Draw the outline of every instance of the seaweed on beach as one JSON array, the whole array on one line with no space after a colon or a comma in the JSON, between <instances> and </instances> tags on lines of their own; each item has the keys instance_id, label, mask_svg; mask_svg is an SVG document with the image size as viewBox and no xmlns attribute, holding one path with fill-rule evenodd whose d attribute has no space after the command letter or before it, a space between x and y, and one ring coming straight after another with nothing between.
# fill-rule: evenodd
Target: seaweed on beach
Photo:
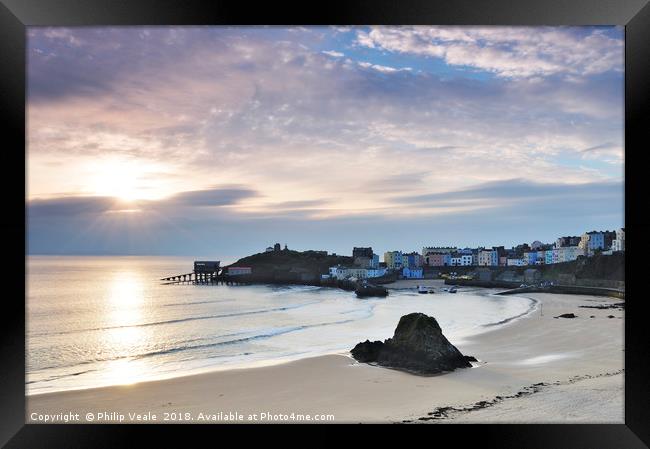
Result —
<instances>
[{"instance_id":1,"label":"seaweed on beach","mask_svg":"<svg viewBox=\"0 0 650 449\"><path fill-rule=\"evenodd\" d=\"M582 305L578 307L583 308L602 309L600 310L609 309L616 309L621 311L624 310L625 305L624 301L619 303L610 304L588 305Z\"/></svg>"},{"instance_id":2,"label":"seaweed on beach","mask_svg":"<svg viewBox=\"0 0 650 449\"><path fill-rule=\"evenodd\" d=\"M457 407L449 406L438 407L424 416L416 419L422 422L435 420L452 419L459 414L466 413L490 407L509 399L514 399L534 394L539 392L548 387L562 385L569 385L584 380L617 375L623 373L624 369L613 372L607 372L595 375L577 375L572 377L565 381L544 382L540 382L524 387L516 393L504 396L498 395L490 400L482 400L470 405ZM415 420L403 420L402 423L411 423Z\"/></svg>"}]
</instances>

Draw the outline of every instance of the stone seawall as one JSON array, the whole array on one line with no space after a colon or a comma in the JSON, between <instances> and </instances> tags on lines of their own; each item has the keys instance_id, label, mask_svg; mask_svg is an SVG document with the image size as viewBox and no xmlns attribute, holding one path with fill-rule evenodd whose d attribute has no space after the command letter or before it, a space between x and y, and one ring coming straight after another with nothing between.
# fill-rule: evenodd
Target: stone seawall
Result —
<instances>
[{"instance_id":1,"label":"stone seawall","mask_svg":"<svg viewBox=\"0 0 650 449\"><path fill-rule=\"evenodd\" d=\"M576 294L614 297L620 299L625 299L625 291L620 289L571 285L556 285L545 287L518 287L522 284L517 282L491 281L467 280L451 280L447 279L444 284L463 286L472 286L488 288L509 288L507 290L496 294L502 295L538 292L543 293Z\"/></svg>"}]
</instances>

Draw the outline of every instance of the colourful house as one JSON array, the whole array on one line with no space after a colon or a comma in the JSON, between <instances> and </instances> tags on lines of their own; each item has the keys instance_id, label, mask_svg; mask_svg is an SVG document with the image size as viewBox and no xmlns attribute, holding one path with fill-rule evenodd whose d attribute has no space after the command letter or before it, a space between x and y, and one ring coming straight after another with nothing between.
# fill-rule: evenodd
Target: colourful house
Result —
<instances>
[{"instance_id":1,"label":"colourful house","mask_svg":"<svg viewBox=\"0 0 650 449\"><path fill-rule=\"evenodd\" d=\"M402 274L404 278L411 279L422 279L423 277L423 269L420 267L404 267L402 271Z\"/></svg>"}]
</instances>

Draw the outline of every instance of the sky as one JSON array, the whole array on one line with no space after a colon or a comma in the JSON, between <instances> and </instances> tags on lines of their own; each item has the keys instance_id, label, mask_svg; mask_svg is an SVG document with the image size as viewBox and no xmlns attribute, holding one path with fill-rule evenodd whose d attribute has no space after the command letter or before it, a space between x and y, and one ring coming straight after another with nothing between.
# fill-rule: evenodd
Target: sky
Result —
<instances>
[{"instance_id":1,"label":"sky","mask_svg":"<svg viewBox=\"0 0 650 449\"><path fill-rule=\"evenodd\" d=\"M624 226L624 33L621 27L192 27L30 27L28 33L27 146L27 193L28 253L33 254L92 254L181 255L230 260L261 251L276 242L297 250L320 249L350 255L353 246L372 246L378 254L390 250L419 250L424 246L510 246L536 240L552 242L559 236Z\"/></svg>"}]
</instances>

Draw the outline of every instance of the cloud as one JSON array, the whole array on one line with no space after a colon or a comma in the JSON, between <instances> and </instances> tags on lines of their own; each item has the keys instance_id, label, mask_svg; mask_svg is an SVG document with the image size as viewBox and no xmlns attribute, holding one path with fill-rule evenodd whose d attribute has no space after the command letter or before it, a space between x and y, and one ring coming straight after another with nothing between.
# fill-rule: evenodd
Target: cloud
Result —
<instances>
[{"instance_id":1,"label":"cloud","mask_svg":"<svg viewBox=\"0 0 650 449\"><path fill-rule=\"evenodd\" d=\"M35 217L52 216L58 216L67 217L79 215L91 215L105 212L120 207L119 201L114 198L108 197L58 197L60 198L42 199L37 199L28 202L28 214Z\"/></svg>"},{"instance_id":2,"label":"cloud","mask_svg":"<svg viewBox=\"0 0 650 449\"><path fill-rule=\"evenodd\" d=\"M333 57L338 58L345 56L344 53L332 50L328 50L330 51L323 51L322 53Z\"/></svg>"},{"instance_id":3,"label":"cloud","mask_svg":"<svg viewBox=\"0 0 650 449\"><path fill-rule=\"evenodd\" d=\"M385 73L390 73L402 71L410 71L413 69L409 67L398 68L382 65L369 63L369 62L362 61L357 63L364 68L369 68Z\"/></svg>"},{"instance_id":4,"label":"cloud","mask_svg":"<svg viewBox=\"0 0 650 449\"><path fill-rule=\"evenodd\" d=\"M561 73L582 76L623 70L623 37L611 37L601 29L592 29L586 34L579 28L557 27L548 28L512 27L439 27L434 26L386 27L374 27L369 31L357 30L357 41L358 45L380 50L442 59L449 65L470 67L494 73L498 76L510 78L544 76Z\"/></svg>"},{"instance_id":5,"label":"cloud","mask_svg":"<svg viewBox=\"0 0 650 449\"><path fill-rule=\"evenodd\" d=\"M32 200L27 203L28 216L33 218L62 217L70 217L88 215L98 216L105 213L124 212L148 212L165 210L168 214L170 209L176 213L185 214L180 210L188 208L220 207L237 205L246 199L260 196L259 192L249 188L233 186L231 187L182 192L162 200L147 200L127 201L105 196L67 196Z\"/></svg>"},{"instance_id":6,"label":"cloud","mask_svg":"<svg viewBox=\"0 0 650 449\"><path fill-rule=\"evenodd\" d=\"M619 146L614 143L610 142L608 142L601 144L597 145L587 148L581 150L582 153L600 152L610 150L618 150Z\"/></svg>"},{"instance_id":7,"label":"cloud","mask_svg":"<svg viewBox=\"0 0 650 449\"><path fill-rule=\"evenodd\" d=\"M577 203L587 200L603 200L622 197L623 185L619 182L607 182L572 184L560 183L540 183L519 179L510 179L485 183L463 189L424 195L398 197L393 200L400 203L425 204L463 204L467 201L472 201L476 204L488 203L493 207L501 207L504 202L508 204L535 201L533 200L558 201Z\"/></svg>"},{"instance_id":8,"label":"cloud","mask_svg":"<svg viewBox=\"0 0 650 449\"><path fill-rule=\"evenodd\" d=\"M291 210L307 210L326 205L330 203L330 200L322 199L317 200L290 201L274 203L267 205L268 209L277 210L284 210L282 211Z\"/></svg>"},{"instance_id":9,"label":"cloud","mask_svg":"<svg viewBox=\"0 0 650 449\"><path fill-rule=\"evenodd\" d=\"M205 190L183 192L175 195L170 199L164 202L167 205L176 207L181 206L227 206L236 204L245 199L259 196L258 192L252 189L244 188L216 188Z\"/></svg>"}]
</instances>

